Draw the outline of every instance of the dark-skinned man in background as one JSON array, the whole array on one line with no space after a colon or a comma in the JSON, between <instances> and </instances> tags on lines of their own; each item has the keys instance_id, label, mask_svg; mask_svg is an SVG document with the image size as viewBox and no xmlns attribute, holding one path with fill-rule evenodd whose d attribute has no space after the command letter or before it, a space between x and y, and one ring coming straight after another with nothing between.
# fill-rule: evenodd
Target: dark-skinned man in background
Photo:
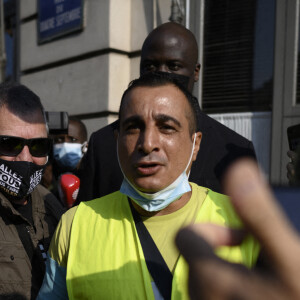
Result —
<instances>
[{"instance_id":1,"label":"dark-skinned man in background","mask_svg":"<svg viewBox=\"0 0 300 300\"><path fill-rule=\"evenodd\" d=\"M67 134L54 134L51 136L53 140L53 149L51 157L51 161L46 168L45 173L42 179L42 184L47 188L65 205L68 207L73 203L66 203L66 198L61 187L61 176L64 174L72 174L77 175L77 169L81 159L87 150L87 131L86 127L82 121L74 117L69 117L68 130ZM75 195L70 200L74 201Z\"/></svg>"},{"instance_id":2,"label":"dark-skinned man in background","mask_svg":"<svg viewBox=\"0 0 300 300\"><path fill-rule=\"evenodd\" d=\"M172 73L187 86L191 93L194 83L198 81L200 68L198 61L198 47L194 35L184 27L176 23L169 22L162 25L153 30L148 36L144 42L142 49L140 67L140 74L158 71ZM194 109L197 111L198 119L197 129L202 132L202 139L201 146L197 159L194 163L191 172L189 180L200 185L211 189L217 192L221 192L220 180L227 166L236 159L243 156L248 156L255 157L253 144L248 140L201 112L197 99L195 98L195 102ZM76 203L93 199L103 196L115 191L119 190L123 178L122 173L118 164L116 150L116 142L114 138L114 132L118 126L118 120L92 134L89 143L89 148L87 154L83 159L80 167L79 174L81 185Z\"/></svg>"},{"instance_id":3,"label":"dark-skinned man in background","mask_svg":"<svg viewBox=\"0 0 300 300\"><path fill-rule=\"evenodd\" d=\"M73 117L69 117L68 134L53 135L53 149L54 147L53 156L54 161L53 163L54 171L53 171L56 178L63 173L71 172L76 174L78 165L82 157L87 150L87 130L83 122L79 119Z\"/></svg>"}]
</instances>

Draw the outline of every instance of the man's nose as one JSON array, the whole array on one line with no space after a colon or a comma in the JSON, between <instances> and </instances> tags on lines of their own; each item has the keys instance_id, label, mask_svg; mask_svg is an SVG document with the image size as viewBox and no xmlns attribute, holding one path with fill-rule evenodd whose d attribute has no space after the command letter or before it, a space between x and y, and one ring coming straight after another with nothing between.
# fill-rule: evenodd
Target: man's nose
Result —
<instances>
[{"instance_id":1,"label":"man's nose","mask_svg":"<svg viewBox=\"0 0 300 300\"><path fill-rule=\"evenodd\" d=\"M152 129L145 129L140 138L140 148L143 152L147 154L152 152L154 151L158 151L159 149L159 138L158 134L156 130L151 128Z\"/></svg>"},{"instance_id":2,"label":"man's nose","mask_svg":"<svg viewBox=\"0 0 300 300\"><path fill-rule=\"evenodd\" d=\"M27 145L26 144L19 155L17 155L16 160L18 161L22 161L33 162L33 158L31 154L30 153L29 149Z\"/></svg>"},{"instance_id":3,"label":"man's nose","mask_svg":"<svg viewBox=\"0 0 300 300\"><path fill-rule=\"evenodd\" d=\"M169 71L168 67L164 64L160 64L157 69L156 71L165 72L169 72Z\"/></svg>"}]
</instances>

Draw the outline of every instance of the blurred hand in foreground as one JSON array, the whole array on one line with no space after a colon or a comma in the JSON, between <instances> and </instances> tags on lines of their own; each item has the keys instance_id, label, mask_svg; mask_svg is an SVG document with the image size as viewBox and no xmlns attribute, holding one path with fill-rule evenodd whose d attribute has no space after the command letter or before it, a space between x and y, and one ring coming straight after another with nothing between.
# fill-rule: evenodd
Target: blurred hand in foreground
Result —
<instances>
[{"instance_id":1,"label":"blurred hand in foreground","mask_svg":"<svg viewBox=\"0 0 300 300\"><path fill-rule=\"evenodd\" d=\"M300 238L277 204L268 185L259 171L255 162L245 159L236 163L228 170L224 182L225 191L231 198L232 203L237 213L245 225L246 229L258 239L268 260L272 265L272 273L268 272L260 273L241 266L223 261L214 254L213 249L221 245L232 245L240 242L240 234L236 231L210 224L202 224L192 225L181 230L176 237L176 243L179 249L188 262L190 270L189 279L189 291L192 299L253 299L257 300L264 299L300 299Z\"/></svg>"}]
</instances>

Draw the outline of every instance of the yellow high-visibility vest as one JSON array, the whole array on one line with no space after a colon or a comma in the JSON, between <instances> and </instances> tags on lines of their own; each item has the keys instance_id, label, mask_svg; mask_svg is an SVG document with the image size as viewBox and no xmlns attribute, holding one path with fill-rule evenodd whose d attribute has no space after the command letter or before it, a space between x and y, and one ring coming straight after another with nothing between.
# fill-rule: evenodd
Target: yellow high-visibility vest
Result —
<instances>
[{"instance_id":1,"label":"yellow high-visibility vest","mask_svg":"<svg viewBox=\"0 0 300 300\"><path fill-rule=\"evenodd\" d=\"M80 204L75 214L72 225L69 248L66 280L69 299L154 299L150 275L148 271L143 253L132 216L127 197L119 192L115 192L102 198ZM196 222L209 222L230 227L241 227L241 223L229 202L228 197L208 190L208 194L205 199L197 216ZM255 263L259 250L259 245L253 238L249 237L240 246L220 248L216 254L229 261L242 263L249 267ZM176 264L173 276L172 291L172 299L189 299L187 288L188 267L184 259L180 256ZM199 186L191 183L193 190Z\"/></svg>"}]
</instances>

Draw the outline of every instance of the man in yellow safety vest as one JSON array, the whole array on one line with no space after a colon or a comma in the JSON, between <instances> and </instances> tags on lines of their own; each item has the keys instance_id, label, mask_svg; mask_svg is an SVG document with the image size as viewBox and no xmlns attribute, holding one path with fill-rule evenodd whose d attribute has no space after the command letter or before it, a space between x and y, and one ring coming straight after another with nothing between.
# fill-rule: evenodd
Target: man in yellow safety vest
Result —
<instances>
[{"instance_id":1,"label":"man in yellow safety vest","mask_svg":"<svg viewBox=\"0 0 300 300\"><path fill-rule=\"evenodd\" d=\"M180 228L190 223L209 222L225 226L238 228L242 226L227 197L187 181L192 164L196 159L200 146L202 133L197 131L197 116L194 109L194 98L176 78L173 74L158 72L144 75L131 83L122 98L119 113L119 129L116 133L118 159L124 178L120 190L98 199L83 203L67 212L62 218L50 246L46 275L38 299L188 299L187 287L188 267L174 243L174 237ZM219 248L217 254L222 258L251 267L255 262L259 249L257 242L251 237L247 237L240 246Z\"/></svg>"}]
</instances>

